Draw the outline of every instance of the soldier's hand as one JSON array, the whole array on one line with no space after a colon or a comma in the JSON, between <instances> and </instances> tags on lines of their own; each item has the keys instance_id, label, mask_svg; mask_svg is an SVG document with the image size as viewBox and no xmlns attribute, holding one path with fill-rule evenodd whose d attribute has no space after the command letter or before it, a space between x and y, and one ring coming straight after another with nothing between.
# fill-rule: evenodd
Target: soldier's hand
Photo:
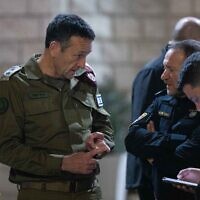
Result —
<instances>
[{"instance_id":1,"label":"soldier's hand","mask_svg":"<svg viewBox=\"0 0 200 200\"><path fill-rule=\"evenodd\" d=\"M61 170L66 171L77 174L89 174L93 172L93 170L95 170L97 166L97 162L98 162L94 157L99 153L98 149L95 149L89 152L82 152L74 153L70 155L64 156L62 161Z\"/></svg>"},{"instance_id":2,"label":"soldier's hand","mask_svg":"<svg viewBox=\"0 0 200 200\"><path fill-rule=\"evenodd\" d=\"M106 144L105 140L101 140L103 141L97 141L96 143L96 147L94 147L99 149L99 152L105 152L109 153L110 151L110 147Z\"/></svg>"},{"instance_id":3,"label":"soldier's hand","mask_svg":"<svg viewBox=\"0 0 200 200\"><path fill-rule=\"evenodd\" d=\"M92 150L96 148L96 143L104 140L104 136L103 133L99 132L92 132L94 133L90 133L90 134L86 140L85 143L87 150L91 151Z\"/></svg>"},{"instance_id":4,"label":"soldier's hand","mask_svg":"<svg viewBox=\"0 0 200 200\"><path fill-rule=\"evenodd\" d=\"M110 148L106 143L104 139L104 137L103 133L99 132L95 132L90 134L86 141L86 147L89 151L95 149L96 149L100 152L94 157L99 158L100 158L105 154L109 152L110 152Z\"/></svg>"}]
</instances>

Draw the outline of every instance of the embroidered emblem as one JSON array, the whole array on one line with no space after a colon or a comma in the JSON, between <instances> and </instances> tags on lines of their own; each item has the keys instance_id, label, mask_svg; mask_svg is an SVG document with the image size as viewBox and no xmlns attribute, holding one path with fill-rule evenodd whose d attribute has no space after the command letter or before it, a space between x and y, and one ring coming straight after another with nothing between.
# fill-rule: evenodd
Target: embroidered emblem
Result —
<instances>
[{"instance_id":1,"label":"embroidered emblem","mask_svg":"<svg viewBox=\"0 0 200 200\"><path fill-rule=\"evenodd\" d=\"M170 115L170 114L162 111L158 111L159 116L169 117Z\"/></svg>"},{"instance_id":2,"label":"embroidered emblem","mask_svg":"<svg viewBox=\"0 0 200 200\"><path fill-rule=\"evenodd\" d=\"M48 98L48 93L44 92L33 92L29 94L29 97L32 99L37 99Z\"/></svg>"},{"instance_id":3,"label":"embroidered emblem","mask_svg":"<svg viewBox=\"0 0 200 200\"><path fill-rule=\"evenodd\" d=\"M103 106L103 102L101 94L97 94L96 96L96 100L98 105L98 107L102 107Z\"/></svg>"},{"instance_id":4,"label":"embroidered emblem","mask_svg":"<svg viewBox=\"0 0 200 200\"><path fill-rule=\"evenodd\" d=\"M94 82L96 82L96 81L95 77L93 73L87 73L87 77Z\"/></svg>"}]
</instances>

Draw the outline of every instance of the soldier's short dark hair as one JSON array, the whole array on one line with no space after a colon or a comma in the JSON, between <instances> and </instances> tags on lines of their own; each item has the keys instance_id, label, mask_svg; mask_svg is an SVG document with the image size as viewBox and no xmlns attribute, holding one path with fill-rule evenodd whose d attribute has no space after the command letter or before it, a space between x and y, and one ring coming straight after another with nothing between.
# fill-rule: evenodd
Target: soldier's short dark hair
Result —
<instances>
[{"instance_id":1,"label":"soldier's short dark hair","mask_svg":"<svg viewBox=\"0 0 200 200\"><path fill-rule=\"evenodd\" d=\"M191 55L184 61L183 66L180 73L179 84L178 89L182 91L185 84L189 84L193 87L195 87L200 86L200 51L198 52L196 52Z\"/></svg>"},{"instance_id":2,"label":"soldier's short dark hair","mask_svg":"<svg viewBox=\"0 0 200 200\"><path fill-rule=\"evenodd\" d=\"M68 14L60 14L56 16L49 24L46 31L45 48L49 48L49 46L52 41L57 41L61 43L62 49L64 49L68 46L68 42L71 37L74 36L78 36L92 40L94 40L95 36L95 34L91 27L81 18L79 16L71 14L67 15Z\"/></svg>"}]
</instances>

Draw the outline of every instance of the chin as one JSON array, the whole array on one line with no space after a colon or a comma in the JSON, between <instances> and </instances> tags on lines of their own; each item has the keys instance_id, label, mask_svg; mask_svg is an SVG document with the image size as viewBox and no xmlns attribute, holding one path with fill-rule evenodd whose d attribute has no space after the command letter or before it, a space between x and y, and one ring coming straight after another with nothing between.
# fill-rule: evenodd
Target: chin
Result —
<instances>
[{"instance_id":1,"label":"chin","mask_svg":"<svg viewBox=\"0 0 200 200\"><path fill-rule=\"evenodd\" d=\"M177 91L169 90L167 88L167 94L171 96L175 96L177 93Z\"/></svg>"},{"instance_id":2,"label":"chin","mask_svg":"<svg viewBox=\"0 0 200 200\"><path fill-rule=\"evenodd\" d=\"M168 95L172 95L173 93L171 90L167 89L167 93Z\"/></svg>"}]
</instances>

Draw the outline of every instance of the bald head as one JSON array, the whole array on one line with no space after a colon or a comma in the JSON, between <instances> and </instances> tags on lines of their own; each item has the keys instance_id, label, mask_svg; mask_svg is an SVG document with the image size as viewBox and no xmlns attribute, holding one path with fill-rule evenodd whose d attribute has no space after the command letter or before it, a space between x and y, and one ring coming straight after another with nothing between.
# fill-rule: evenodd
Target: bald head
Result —
<instances>
[{"instance_id":1,"label":"bald head","mask_svg":"<svg viewBox=\"0 0 200 200\"><path fill-rule=\"evenodd\" d=\"M189 39L199 40L200 42L200 19L195 17L183 17L185 18L181 18L176 24L173 33L173 40L176 41L180 41L184 40Z\"/></svg>"}]
</instances>

